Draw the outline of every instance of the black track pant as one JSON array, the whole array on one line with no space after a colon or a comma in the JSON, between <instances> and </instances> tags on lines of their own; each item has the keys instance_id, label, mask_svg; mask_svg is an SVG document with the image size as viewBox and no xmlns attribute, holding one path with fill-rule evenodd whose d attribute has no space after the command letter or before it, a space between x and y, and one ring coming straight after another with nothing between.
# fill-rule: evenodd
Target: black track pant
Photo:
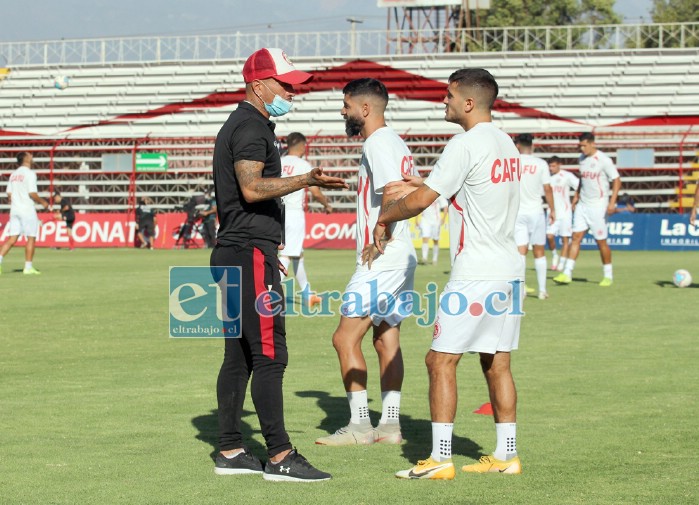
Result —
<instances>
[{"instance_id":1,"label":"black track pant","mask_svg":"<svg viewBox=\"0 0 699 505\"><path fill-rule=\"evenodd\" d=\"M263 250L253 245L237 246L225 246L217 245L212 252L211 266L240 266L242 271L241 286L242 293L241 300L242 338L225 338L225 352L217 383L218 411L220 436L218 448L222 451L245 447L240 430L241 418L248 380L252 374L252 397L270 457L292 448L284 423L282 386L284 373L288 360L285 336L285 325L283 316L261 316L255 308L256 299L270 289L279 293L279 300L283 299L276 249L272 247Z\"/></svg>"}]
</instances>

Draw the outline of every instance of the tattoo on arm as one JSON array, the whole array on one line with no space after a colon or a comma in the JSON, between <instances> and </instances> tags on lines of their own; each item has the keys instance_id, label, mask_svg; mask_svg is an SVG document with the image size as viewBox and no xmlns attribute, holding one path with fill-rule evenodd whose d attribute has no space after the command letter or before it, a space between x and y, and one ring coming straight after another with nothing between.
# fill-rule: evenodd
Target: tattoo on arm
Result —
<instances>
[{"instance_id":1,"label":"tattoo on arm","mask_svg":"<svg viewBox=\"0 0 699 505\"><path fill-rule=\"evenodd\" d=\"M308 185L307 178L305 175L285 178L266 178L262 177L263 163L255 161L242 160L235 163L234 167L237 179L245 198L248 202L254 202L272 199L284 196Z\"/></svg>"}]
</instances>

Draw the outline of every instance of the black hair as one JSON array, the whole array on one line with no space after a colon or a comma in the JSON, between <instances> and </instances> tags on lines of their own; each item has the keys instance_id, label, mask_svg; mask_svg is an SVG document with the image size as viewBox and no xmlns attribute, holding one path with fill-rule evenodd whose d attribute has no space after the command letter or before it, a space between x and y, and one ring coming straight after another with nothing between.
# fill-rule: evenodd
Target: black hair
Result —
<instances>
[{"instance_id":1,"label":"black hair","mask_svg":"<svg viewBox=\"0 0 699 505\"><path fill-rule=\"evenodd\" d=\"M456 82L461 86L477 88L487 93L488 109L492 109L499 92L499 87L493 75L487 70L480 68L463 68L452 73L449 78L449 83Z\"/></svg>"},{"instance_id":2,"label":"black hair","mask_svg":"<svg viewBox=\"0 0 699 505\"><path fill-rule=\"evenodd\" d=\"M18 153L16 158L19 165L22 165L25 159L29 154L28 152L22 152Z\"/></svg>"},{"instance_id":3,"label":"black hair","mask_svg":"<svg viewBox=\"0 0 699 505\"><path fill-rule=\"evenodd\" d=\"M384 84L379 80L371 78L361 78L349 82L342 90L343 94L351 96L372 96L381 99L385 105L387 104L389 99L387 90Z\"/></svg>"},{"instance_id":4,"label":"black hair","mask_svg":"<svg viewBox=\"0 0 699 505\"><path fill-rule=\"evenodd\" d=\"M581 141L595 142L595 135L591 132L585 132L580 135L578 140Z\"/></svg>"},{"instance_id":5,"label":"black hair","mask_svg":"<svg viewBox=\"0 0 699 505\"><path fill-rule=\"evenodd\" d=\"M515 137L515 143L521 145L525 147L531 147L533 144L533 137L531 134L527 133L523 133Z\"/></svg>"},{"instance_id":6,"label":"black hair","mask_svg":"<svg viewBox=\"0 0 699 505\"><path fill-rule=\"evenodd\" d=\"M301 143L306 143L307 141L306 137L302 133L298 132L291 132L287 137L286 142L287 146L287 150Z\"/></svg>"},{"instance_id":7,"label":"black hair","mask_svg":"<svg viewBox=\"0 0 699 505\"><path fill-rule=\"evenodd\" d=\"M557 156L555 155L551 157L550 157L548 161L549 164L553 163L557 163L562 164L562 163L561 159Z\"/></svg>"}]
</instances>

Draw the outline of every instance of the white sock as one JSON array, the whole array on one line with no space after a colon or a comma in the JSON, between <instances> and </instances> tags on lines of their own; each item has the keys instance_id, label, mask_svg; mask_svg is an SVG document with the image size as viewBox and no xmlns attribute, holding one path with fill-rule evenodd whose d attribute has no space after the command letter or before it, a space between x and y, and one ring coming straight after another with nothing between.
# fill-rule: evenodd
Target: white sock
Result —
<instances>
[{"instance_id":1,"label":"white sock","mask_svg":"<svg viewBox=\"0 0 699 505\"><path fill-rule=\"evenodd\" d=\"M379 422L383 424L389 423L394 424L399 423L399 417L401 393L400 391L382 391L382 415Z\"/></svg>"},{"instance_id":2,"label":"white sock","mask_svg":"<svg viewBox=\"0 0 699 505\"><path fill-rule=\"evenodd\" d=\"M567 257L560 257L560 258L557 265L557 270L563 272L565 266L568 259Z\"/></svg>"},{"instance_id":3,"label":"white sock","mask_svg":"<svg viewBox=\"0 0 699 505\"><path fill-rule=\"evenodd\" d=\"M612 263L609 264L604 264L603 267L603 274L605 278L608 278L613 279Z\"/></svg>"},{"instance_id":4,"label":"white sock","mask_svg":"<svg viewBox=\"0 0 699 505\"><path fill-rule=\"evenodd\" d=\"M25 269L31 269L33 265L32 262L33 261L25 261Z\"/></svg>"},{"instance_id":5,"label":"white sock","mask_svg":"<svg viewBox=\"0 0 699 505\"><path fill-rule=\"evenodd\" d=\"M434 461L439 462L450 459L452 455L452 443L453 423L438 423L432 422L432 451L431 456Z\"/></svg>"},{"instance_id":6,"label":"white sock","mask_svg":"<svg viewBox=\"0 0 699 505\"><path fill-rule=\"evenodd\" d=\"M290 263L290 258L286 256L279 256L279 261L284 267L288 271ZM284 273L280 271L280 273L281 281L285 280L286 276Z\"/></svg>"},{"instance_id":7,"label":"white sock","mask_svg":"<svg viewBox=\"0 0 699 505\"><path fill-rule=\"evenodd\" d=\"M350 422L356 424L364 422L369 422L369 415L367 391L363 389L362 391L346 392L349 403L351 412L351 417Z\"/></svg>"},{"instance_id":8,"label":"white sock","mask_svg":"<svg viewBox=\"0 0 699 505\"><path fill-rule=\"evenodd\" d=\"M574 269L576 261L570 258L568 258L566 264L564 268L564 274L570 277L572 276L572 273Z\"/></svg>"},{"instance_id":9,"label":"white sock","mask_svg":"<svg viewBox=\"0 0 699 505\"><path fill-rule=\"evenodd\" d=\"M539 292L546 292L546 276L547 260L545 256L539 258L535 258L534 262L538 284Z\"/></svg>"},{"instance_id":10,"label":"white sock","mask_svg":"<svg viewBox=\"0 0 699 505\"><path fill-rule=\"evenodd\" d=\"M554 249L552 252L552 268L556 268L558 264L559 260L559 256L557 250Z\"/></svg>"},{"instance_id":11,"label":"white sock","mask_svg":"<svg viewBox=\"0 0 699 505\"><path fill-rule=\"evenodd\" d=\"M497 441L495 450L493 456L497 459L504 461L514 458L517 454L516 445L516 423L495 423Z\"/></svg>"},{"instance_id":12,"label":"white sock","mask_svg":"<svg viewBox=\"0 0 699 505\"><path fill-rule=\"evenodd\" d=\"M439 247L436 243L434 246L433 244L432 259L433 263L436 263L438 259L439 251Z\"/></svg>"},{"instance_id":13,"label":"white sock","mask_svg":"<svg viewBox=\"0 0 699 505\"><path fill-rule=\"evenodd\" d=\"M0 264L2 264L3 256L0 255Z\"/></svg>"},{"instance_id":14,"label":"white sock","mask_svg":"<svg viewBox=\"0 0 699 505\"><path fill-rule=\"evenodd\" d=\"M424 243L423 243L421 248L422 256L422 261L425 262L426 262L428 251L428 244Z\"/></svg>"},{"instance_id":15,"label":"white sock","mask_svg":"<svg viewBox=\"0 0 699 505\"><path fill-rule=\"evenodd\" d=\"M306 273L303 258L295 258L293 261L294 266L295 276L299 286L299 290L304 291L308 284L307 274Z\"/></svg>"}]
</instances>

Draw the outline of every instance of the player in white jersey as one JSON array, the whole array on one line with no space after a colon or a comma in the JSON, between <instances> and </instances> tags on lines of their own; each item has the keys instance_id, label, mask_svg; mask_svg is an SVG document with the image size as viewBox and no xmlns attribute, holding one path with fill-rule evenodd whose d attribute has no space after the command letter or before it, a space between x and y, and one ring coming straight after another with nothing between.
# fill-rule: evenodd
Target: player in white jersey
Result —
<instances>
[{"instance_id":1,"label":"player in white jersey","mask_svg":"<svg viewBox=\"0 0 699 505\"><path fill-rule=\"evenodd\" d=\"M462 471L479 473L494 472L514 474L522 471L516 448L516 391L510 368L510 352L518 347L524 270L524 259L518 252L514 237L514 230L520 198L521 157L509 136L492 124L491 111L498 92L497 82L486 69L461 69L451 75L445 100L447 121L459 124L465 131L450 140L428 179L390 185L386 190L393 197L393 187L397 188L400 199L380 216L374 231L374 242L381 244L390 234L390 226L420 213L441 195L449 199L450 246L453 262L451 276L442 294L431 347L426 359L430 384L429 396L432 426L432 451L430 457L408 470L397 472L396 477L410 479L454 479L455 471L451 456L452 435L457 403L456 369L463 353L479 353L481 366L487 383L496 423L497 445L493 455L482 457L478 463L464 466Z\"/></svg>"},{"instance_id":2,"label":"player in white jersey","mask_svg":"<svg viewBox=\"0 0 699 505\"><path fill-rule=\"evenodd\" d=\"M367 78L352 81L343 88L344 98L341 114L345 119L347 136L351 137L359 134L364 140L362 158L358 173L357 200L357 232L356 269L350 280L342 297L341 318L332 340L339 358L342 377L350 408L350 423L331 435L317 439L316 443L323 445L344 445L382 443L399 444L402 440L399 419L400 400L404 371L399 338L401 321L410 313L399 300L404 299L403 293L413 291L414 273L417 261L408 222L397 223L393 231L393 240L385 248L385 252L368 267L362 263L363 253L373 258L378 253L371 233L381 210L391 203L384 195L384 187L390 182L401 181L403 176L416 174L411 153L405 143L385 122L384 113L389 98L384 84L377 80ZM367 366L361 347L364 336L371 329L373 333L373 344L379 358L382 413L378 426L374 429L369 418L367 391Z\"/></svg>"},{"instance_id":3,"label":"player in white jersey","mask_svg":"<svg viewBox=\"0 0 699 505\"><path fill-rule=\"evenodd\" d=\"M521 155L522 176L520 183L520 204L515 227L515 240L520 252L525 258L530 244L533 254L538 287L538 298L542 300L548 298L546 286L546 258L545 253L546 231L546 217L542 205L542 196L544 196L550 210L549 219L550 224L555 220L555 212L548 165L543 159L533 156L533 138L531 134L525 133L517 136L515 143Z\"/></svg>"},{"instance_id":4,"label":"player in white jersey","mask_svg":"<svg viewBox=\"0 0 699 505\"><path fill-rule=\"evenodd\" d=\"M603 266L603 278L599 285L603 287L611 286L613 281L612 254L607 241L608 234L606 216L615 213L617 197L621 186L620 176L612 160L605 154L596 148L594 134L587 132L579 136L579 147L582 154L580 162L580 176L581 180L579 190L575 196L573 202L574 211L572 244L570 250L570 256L565 265L564 271L553 279L556 283L567 284L572 283L572 274L583 237L589 231L596 241L600 254ZM610 182L612 186L610 195Z\"/></svg>"},{"instance_id":5,"label":"player in white jersey","mask_svg":"<svg viewBox=\"0 0 699 505\"><path fill-rule=\"evenodd\" d=\"M561 159L557 156L552 156L549 160L549 167L551 175L551 185L553 192L555 215L555 221L547 227L547 238L549 246L553 253L552 270L563 271L569 255L570 241L572 234L572 208L570 196L570 191L577 191L579 184L579 179L572 173L561 169ZM556 249L556 236L561 237L562 244L560 257Z\"/></svg>"},{"instance_id":6,"label":"player in white jersey","mask_svg":"<svg viewBox=\"0 0 699 505\"><path fill-rule=\"evenodd\" d=\"M303 246L306 232L305 227L305 190L302 189L281 198L284 205L284 246L279 255L279 260L287 271L293 262L294 273L304 301L311 307L321 302L320 297L310 293L310 287L304 265ZM298 132L292 132L287 137L287 154L281 158L282 172L282 178L306 174L312 170L311 165L301 157L305 154L307 143L306 137ZM325 196L318 187L309 187L310 194L323 206L326 213L331 213L333 209ZM282 273L282 282L286 274Z\"/></svg>"},{"instance_id":7,"label":"player in white jersey","mask_svg":"<svg viewBox=\"0 0 699 505\"><path fill-rule=\"evenodd\" d=\"M35 248L35 243L39 228L39 221L34 204L41 204L45 210L49 209L49 203L38 195L36 174L31 170L33 159L32 153L20 152L17 156L17 160L20 166L11 174L7 188L7 192L10 203L9 238L0 248L0 274L2 270L2 262L4 257L15 244L22 234L28 239L25 248L25 265L22 273L28 275L35 275L41 273L33 267L33 259Z\"/></svg>"},{"instance_id":8,"label":"player in white jersey","mask_svg":"<svg viewBox=\"0 0 699 505\"><path fill-rule=\"evenodd\" d=\"M432 253L432 263L436 264L438 259L439 251L439 242L442 226L446 220L448 209L448 201L441 196L427 208L423 213L418 216L417 227L420 233L422 239L421 252L421 264L426 264L428 254L429 242L431 239L433 244Z\"/></svg>"}]
</instances>

